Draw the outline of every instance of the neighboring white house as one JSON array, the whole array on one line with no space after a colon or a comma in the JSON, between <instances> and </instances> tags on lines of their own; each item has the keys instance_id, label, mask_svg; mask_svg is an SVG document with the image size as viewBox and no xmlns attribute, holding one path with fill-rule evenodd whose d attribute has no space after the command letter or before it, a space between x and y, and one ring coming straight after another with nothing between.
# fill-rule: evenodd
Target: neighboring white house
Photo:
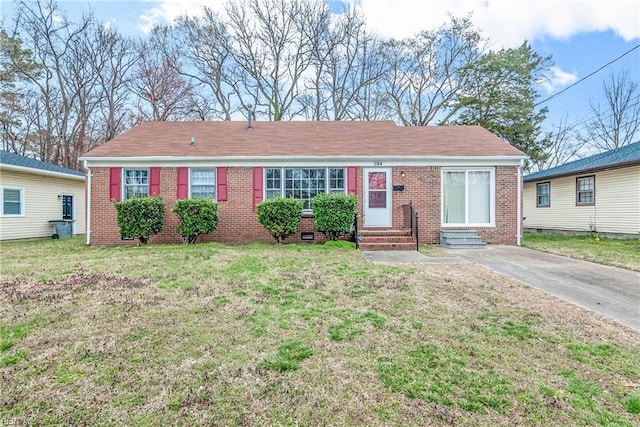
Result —
<instances>
[{"instance_id":1,"label":"neighboring white house","mask_svg":"<svg viewBox=\"0 0 640 427\"><path fill-rule=\"evenodd\" d=\"M524 176L524 230L543 232L556 232L572 234L597 233L602 236L633 238L640 238L640 141L617 149L605 152L543 171Z\"/></svg>"},{"instance_id":2,"label":"neighboring white house","mask_svg":"<svg viewBox=\"0 0 640 427\"><path fill-rule=\"evenodd\" d=\"M22 239L52 236L55 231L54 225L47 221L62 219L73 220L73 234L85 234L85 177L83 173L0 150L0 240Z\"/></svg>"}]
</instances>

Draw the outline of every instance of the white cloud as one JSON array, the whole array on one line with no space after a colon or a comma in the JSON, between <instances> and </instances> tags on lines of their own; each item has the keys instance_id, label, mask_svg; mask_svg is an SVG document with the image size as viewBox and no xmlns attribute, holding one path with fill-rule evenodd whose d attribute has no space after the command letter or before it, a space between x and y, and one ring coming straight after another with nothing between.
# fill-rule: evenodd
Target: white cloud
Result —
<instances>
[{"instance_id":1,"label":"white cloud","mask_svg":"<svg viewBox=\"0 0 640 427\"><path fill-rule=\"evenodd\" d=\"M540 87L542 87L546 92L546 93L550 94L577 81L578 77L576 73L570 73L565 71L558 67L554 66L550 68L549 73L547 77L539 82Z\"/></svg>"},{"instance_id":2,"label":"white cloud","mask_svg":"<svg viewBox=\"0 0 640 427\"><path fill-rule=\"evenodd\" d=\"M640 2L636 0L342 0L346 3L357 4L363 11L372 30L386 37L408 37L421 30L434 29L448 21L448 14L461 17L472 13L472 19L477 28L494 42L494 47L516 47L526 39L531 41L549 38L563 39L582 32L603 31L611 30L627 41L640 38ZM197 15L204 4L218 11L223 9L226 0L202 0L196 1L162 0L140 17L140 29L147 33L154 24L173 21L182 14Z\"/></svg>"},{"instance_id":3,"label":"white cloud","mask_svg":"<svg viewBox=\"0 0 640 427\"><path fill-rule=\"evenodd\" d=\"M138 28L146 34L150 32L154 25L159 24L172 22L182 15L197 16L201 14L203 6L207 6L214 10L223 10L224 0L205 0L195 1L173 0L161 0L159 4L149 9L142 15L139 18Z\"/></svg>"},{"instance_id":4,"label":"white cloud","mask_svg":"<svg viewBox=\"0 0 640 427\"><path fill-rule=\"evenodd\" d=\"M640 37L640 3L636 0L444 0L349 0L353 3L359 4L367 17L367 21L374 30L385 36L400 37L410 36L423 29L433 29L448 21L448 14L461 17L471 13L474 24L499 47L516 47L526 39L530 41L547 38L567 38L575 34L583 32L611 30L627 41Z\"/></svg>"}]
</instances>

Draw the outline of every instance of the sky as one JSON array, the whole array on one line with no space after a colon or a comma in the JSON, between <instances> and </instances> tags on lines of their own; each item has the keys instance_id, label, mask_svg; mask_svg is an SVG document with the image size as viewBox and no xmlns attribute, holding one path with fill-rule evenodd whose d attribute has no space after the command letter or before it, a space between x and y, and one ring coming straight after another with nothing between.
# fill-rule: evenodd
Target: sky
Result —
<instances>
[{"instance_id":1,"label":"sky","mask_svg":"<svg viewBox=\"0 0 640 427\"><path fill-rule=\"evenodd\" d=\"M337 14L349 3L360 7L367 18L369 29L383 37L408 37L422 30L435 29L449 20L449 15L460 17L469 16L482 35L489 38L493 49L517 47L527 39L538 53L544 56L550 55L554 63L547 80L540 84L540 101L553 97L542 104L550 110L544 127L553 128L565 115L570 122L580 124L592 117L589 107L590 102L597 103L602 97L602 81L615 73L627 72L631 80L640 84L640 44L640 1L636 0L342 0L325 0ZM137 0L121 1L99 0L57 0L60 8L67 11L71 19L85 10L92 9L98 19L127 35L143 35L155 24L170 22L182 14L198 14L203 4L221 11L226 0ZM0 0L0 15L9 18L16 8L13 0ZM614 62L591 76L587 76L612 61Z\"/></svg>"}]
</instances>

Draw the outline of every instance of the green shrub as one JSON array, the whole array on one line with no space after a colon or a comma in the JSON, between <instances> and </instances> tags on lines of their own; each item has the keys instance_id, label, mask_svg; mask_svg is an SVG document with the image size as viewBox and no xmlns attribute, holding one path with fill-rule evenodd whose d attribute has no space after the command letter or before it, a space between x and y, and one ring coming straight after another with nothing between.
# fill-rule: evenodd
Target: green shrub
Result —
<instances>
[{"instance_id":1,"label":"green shrub","mask_svg":"<svg viewBox=\"0 0 640 427\"><path fill-rule=\"evenodd\" d=\"M117 221L121 237L126 238L138 238L141 244L146 244L151 235L157 234L162 230L164 223L164 201L160 198L155 198L148 197L144 198L133 198L120 202L114 202L117 212Z\"/></svg>"},{"instance_id":2,"label":"green shrub","mask_svg":"<svg viewBox=\"0 0 640 427\"><path fill-rule=\"evenodd\" d=\"M171 211L178 215L180 221L177 227L177 231L182 237L184 242L188 244L194 244L199 235L211 233L217 229L218 223L218 204L211 199L199 198L195 199L178 200Z\"/></svg>"},{"instance_id":3,"label":"green shrub","mask_svg":"<svg viewBox=\"0 0 640 427\"><path fill-rule=\"evenodd\" d=\"M315 228L324 234L327 240L336 240L344 233L348 233L352 231L356 212L356 197L352 195L340 194L321 194L311 199L311 206L313 211Z\"/></svg>"},{"instance_id":4,"label":"green shrub","mask_svg":"<svg viewBox=\"0 0 640 427\"><path fill-rule=\"evenodd\" d=\"M277 243L281 243L289 236L296 233L303 213L303 201L291 198L278 198L266 200L257 205L257 213L260 224L273 236Z\"/></svg>"}]
</instances>

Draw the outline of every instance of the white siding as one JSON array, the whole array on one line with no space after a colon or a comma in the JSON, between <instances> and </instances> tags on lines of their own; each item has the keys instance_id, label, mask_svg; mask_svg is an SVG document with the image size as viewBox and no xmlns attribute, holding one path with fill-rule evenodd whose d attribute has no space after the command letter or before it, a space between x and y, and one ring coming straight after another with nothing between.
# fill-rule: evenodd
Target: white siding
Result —
<instances>
[{"instance_id":1,"label":"white siding","mask_svg":"<svg viewBox=\"0 0 640 427\"><path fill-rule=\"evenodd\" d=\"M62 200L58 199L58 195L73 195L73 204L74 234L85 234L85 188L84 181L21 172L2 170L0 177L0 188L10 188L23 189L24 205L24 215L19 217L3 217L0 209L0 240L21 239L51 236L55 230L53 225L47 221L62 218Z\"/></svg>"},{"instance_id":2,"label":"white siding","mask_svg":"<svg viewBox=\"0 0 640 427\"><path fill-rule=\"evenodd\" d=\"M576 177L590 175L589 173L538 181L543 182L550 181L550 207L536 207L536 182L528 182L524 184L524 215L526 219L524 223L525 228L576 231L586 232L590 231L590 224L594 224L598 232L605 233L619 233L640 235L640 166L634 166L595 173L595 206L576 206Z\"/></svg>"}]
</instances>

